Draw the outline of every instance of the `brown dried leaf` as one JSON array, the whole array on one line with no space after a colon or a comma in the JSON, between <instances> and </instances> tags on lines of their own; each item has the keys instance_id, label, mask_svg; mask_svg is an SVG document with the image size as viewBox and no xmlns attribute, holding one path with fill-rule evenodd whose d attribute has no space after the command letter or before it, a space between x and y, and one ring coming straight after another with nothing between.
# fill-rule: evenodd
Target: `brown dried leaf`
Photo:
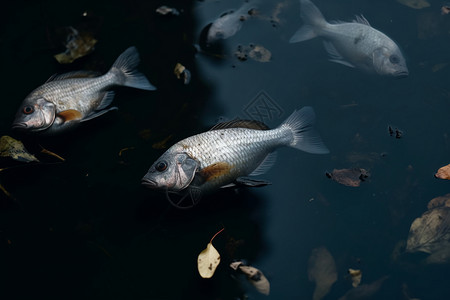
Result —
<instances>
[{"instance_id":1,"label":"brown dried leaf","mask_svg":"<svg viewBox=\"0 0 450 300\"><path fill-rule=\"evenodd\" d=\"M425 212L421 217L414 220L411 226L407 241L406 252L423 252L431 254L450 247L450 207L437 207Z\"/></svg>"},{"instance_id":2,"label":"brown dried leaf","mask_svg":"<svg viewBox=\"0 0 450 300\"><path fill-rule=\"evenodd\" d=\"M309 280L315 282L316 285L313 296L313 300L319 300L326 296L331 288L331 287L337 280L337 275L335 262L333 257L325 247L320 247L312 250L312 252L308 262L308 276Z\"/></svg>"},{"instance_id":3,"label":"brown dried leaf","mask_svg":"<svg viewBox=\"0 0 450 300\"><path fill-rule=\"evenodd\" d=\"M33 155L28 152L22 142L14 139L8 136L2 136L0 139L0 157L8 157L21 162L39 162L39 160Z\"/></svg>"},{"instance_id":4,"label":"brown dried leaf","mask_svg":"<svg viewBox=\"0 0 450 300\"><path fill-rule=\"evenodd\" d=\"M434 176L437 178L441 179L445 179L450 180L450 164L447 165L442 167L441 167Z\"/></svg>"},{"instance_id":5,"label":"brown dried leaf","mask_svg":"<svg viewBox=\"0 0 450 300\"><path fill-rule=\"evenodd\" d=\"M335 169L330 173L326 172L326 176L339 183L348 186L354 187L358 187L362 181L365 181L370 175L368 171L364 169L360 168L353 168L351 169Z\"/></svg>"},{"instance_id":6,"label":"brown dried leaf","mask_svg":"<svg viewBox=\"0 0 450 300\"><path fill-rule=\"evenodd\" d=\"M66 50L65 52L54 55L55 59L62 64L67 64L71 63L76 59L84 56L88 54L94 50L94 47L97 42L97 40L93 37L91 33L87 32L83 32L81 33L73 27L69 27L70 32L67 37Z\"/></svg>"},{"instance_id":7,"label":"brown dried leaf","mask_svg":"<svg viewBox=\"0 0 450 300\"><path fill-rule=\"evenodd\" d=\"M189 84L191 78L191 74L189 70L185 68L186 67L179 63L177 63L174 69L174 73L178 79L183 79L184 84Z\"/></svg>"}]
</instances>

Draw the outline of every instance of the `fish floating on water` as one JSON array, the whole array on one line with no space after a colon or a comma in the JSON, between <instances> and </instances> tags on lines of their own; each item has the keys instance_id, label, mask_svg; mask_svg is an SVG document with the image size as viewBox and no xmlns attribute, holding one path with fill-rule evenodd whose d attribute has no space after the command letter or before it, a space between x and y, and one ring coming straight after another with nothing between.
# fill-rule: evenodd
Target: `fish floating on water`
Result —
<instances>
[{"instance_id":1,"label":"fish floating on water","mask_svg":"<svg viewBox=\"0 0 450 300\"><path fill-rule=\"evenodd\" d=\"M396 43L383 33L371 27L368 21L362 16L357 16L353 22L343 22L339 21L330 23L326 21L319 9L310 0L300 0L301 10L301 17L305 24L292 36L289 43L294 43L308 40L319 36L324 39L324 45L329 55L331 61L363 70L367 72L398 77L404 77L408 75L408 69L404 58L399 48Z\"/></svg>"},{"instance_id":2,"label":"fish floating on water","mask_svg":"<svg viewBox=\"0 0 450 300\"><path fill-rule=\"evenodd\" d=\"M256 180L245 176L255 176L266 172L274 162L276 149L283 146L289 146L306 152L318 154L330 153L313 127L315 119L314 110L310 107L305 107L298 111L294 111L281 125L274 129L270 129L264 124L258 121L236 120L217 124L209 131L192 136L182 140L171 147L152 165L142 180L142 184L150 188L165 191L170 202L180 208L192 207L198 202L202 194L211 192L221 187L244 186L260 186L270 184L266 181ZM181 198L177 201L171 200L169 193L179 194ZM192 203L183 204L186 198L191 198Z\"/></svg>"},{"instance_id":3,"label":"fish floating on water","mask_svg":"<svg viewBox=\"0 0 450 300\"><path fill-rule=\"evenodd\" d=\"M109 111L117 109L117 107L109 107L114 97L114 92L107 90L113 86L125 86L145 90L155 90L156 88L149 82L145 76L136 70L139 60L139 55L135 47L130 47L119 56L109 71L103 76L96 72L84 71L76 71L54 76L45 83L30 93L24 100L16 115L12 128L28 132L36 132L48 134L59 133L78 124L100 116Z\"/></svg>"},{"instance_id":4,"label":"fish floating on water","mask_svg":"<svg viewBox=\"0 0 450 300\"><path fill-rule=\"evenodd\" d=\"M217 41L222 39L226 39L236 34L242 27L242 23L250 17L253 9L255 5L255 1L251 1L251 2L243 4L240 8L235 11L230 11L223 14L213 22L208 30L206 39L208 43L213 43Z\"/></svg>"}]
</instances>

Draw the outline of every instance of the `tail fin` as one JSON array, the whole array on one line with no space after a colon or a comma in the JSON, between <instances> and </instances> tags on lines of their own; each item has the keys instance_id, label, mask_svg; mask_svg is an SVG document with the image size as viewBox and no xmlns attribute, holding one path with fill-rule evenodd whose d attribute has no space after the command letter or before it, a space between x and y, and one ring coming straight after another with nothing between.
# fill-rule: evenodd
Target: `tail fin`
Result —
<instances>
[{"instance_id":1,"label":"tail fin","mask_svg":"<svg viewBox=\"0 0 450 300\"><path fill-rule=\"evenodd\" d=\"M302 19L305 24L293 35L289 41L291 43L299 42L308 40L313 38L317 36L317 30L320 30L320 28L324 28L328 24L319 9L309 0L300 0L301 11L300 15Z\"/></svg>"},{"instance_id":2,"label":"tail fin","mask_svg":"<svg viewBox=\"0 0 450 300\"><path fill-rule=\"evenodd\" d=\"M119 84L122 85L139 89L148 90L157 90L148 80L145 75L136 70L137 66L140 61L139 55L136 47L132 46L123 52L117 59L111 68L110 72L114 72L119 75L120 80Z\"/></svg>"},{"instance_id":3,"label":"tail fin","mask_svg":"<svg viewBox=\"0 0 450 300\"><path fill-rule=\"evenodd\" d=\"M315 120L315 114L313 108L309 107L305 107L298 111L294 111L279 127L288 128L292 134L292 138L289 145L294 148L307 152L317 154L324 154L329 153L329 151L322 141L319 135L313 127Z\"/></svg>"}]
</instances>

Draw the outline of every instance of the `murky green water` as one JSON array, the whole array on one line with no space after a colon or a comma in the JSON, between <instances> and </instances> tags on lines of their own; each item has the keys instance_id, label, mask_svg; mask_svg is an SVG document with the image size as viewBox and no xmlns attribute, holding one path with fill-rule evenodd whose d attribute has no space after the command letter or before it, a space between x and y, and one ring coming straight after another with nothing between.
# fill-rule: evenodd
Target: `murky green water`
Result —
<instances>
[{"instance_id":1,"label":"murky green water","mask_svg":"<svg viewBox=\"0 0 450 300\"><path fill-rule=\"evenodd\" d=\"M327 248L335 259L338 279L324 299L338 299L352 288L347 272L348 268L363 270L362 285L389 276L372 298L350 299L407 299L405 292L413 299L447 299L450 291L445 279L449 276L448 264L422 264L426 254L406 254L400 246L400 257L392 257L396 245L407 238L411 222L425 212L428 201L449 191L449 182L433 178L437 169L449 163L449 69L448 65L450 17L440 15L441 1L430 1L431 7L418 11L393 1L314 1L328 20L351 20L355 14L363 14L373 26L389 35L401 46L407 60L410 76L399 80L368 75L347 67L330 62L319 39L289 45L288 40L301 24L298 0L261 1L258 15L244 22L241 31L222 43L221 58L197 50L202 29L223 13L240 6L241 1L81 1L63 4L55 1L18 1L5 8L0 34L2 65L2 108L0 112L0 133L23 140L29 149L39 151L39 145L64 157L65 163L31 165L0 172L0 181L14 199L0 193L0 273L1 299L245 299L311 299L315 285L307 279L308 259L313 249L322 246ZM203 199L196 208L185 211L171 207L163 195L140 186L140 180L150 166L170 145L183 138L205 130L222 117L260 118L271 127L278 126L294 109L312 105L317 115L317 128L331 153L327 155L314 155L287 148L278 150L277 163L262 178L272 182L271 186L250 190L224 190ZM139 68L158 89L155 93L117 87L114 103L120 110L92 121L65 135L53 138L23 138L9 131L10 125L23 98L55 73L84 69L106 72L119 54L132 44L138 48L142 61ZM52 56L64 50L59 33L64 26L88 26L98 40L95 51L69 65L59 65ZM241 277L234 277L227 264L233 259L243 259L263 271L271 284L270 297L261 295ZM223 259L212 280L201 279L197 272L196 259L214 234L224 227L225 231L213 241ZM357 188L343 186L325 177L333 169L363 167L372 175ZM271 52L271 62L241 61L234 54L238 46L261 45ZM172 73L177 62L191 70L191 81L187 86ZM180 16L160 16L154 10L163 4L181 11ZM400 129L404 135L399 139L389 135L388 126ZM90 19L81 17L86 10Z\"/></svg>"}]
</instances>

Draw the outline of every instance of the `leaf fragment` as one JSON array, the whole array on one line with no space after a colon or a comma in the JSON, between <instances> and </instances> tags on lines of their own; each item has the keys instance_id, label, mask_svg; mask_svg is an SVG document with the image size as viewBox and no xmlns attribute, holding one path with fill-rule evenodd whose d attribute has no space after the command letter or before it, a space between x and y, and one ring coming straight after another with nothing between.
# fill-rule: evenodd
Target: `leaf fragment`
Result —
<instances>
[{"instance_id":1,"label":"leaf fragment","mask_svg":"<svg viewBox=\"0 0 450 300\"><path fill-rule=\"evenodd\" d=\"M89 32L80 32L72 26L68 27L69 32L66 39L66 51L55 55L54 56L57 61L62 64L67 64L71 63L78 58L82 57L92 52L97 41Z\"/></svg>"},{"instance_id":2,"label":"leaf fragment","mask_svg":"<svg viewBox=\"0 0 450 300\"><path fill-rule=\"evenodd\" d=\"M359 270L357 270L349 268L348 271L348 272L352 279L352 286L356 288L360 284L362 276L362 272Z\"/></svg>"},{"instance_id":3,"label":"leaf fragment","mask_svg":"<svg viewBox=\"0 0 450 300\"><path fill-rule=\"evenodd\" d=\"M358 187L362 181L365 181L370 175L368 171L364 169L360 168L352 168L350 169L335 169L330 173L327 172L326 175L329 178L341 184L352 187Z\"/></svg>"},{"instance_id":4,"label":"leaf fragment","mask_svg":"<svg viewBox=\"0 0 450 300\"><path fill-rule=\"evenodd\" d=\"M39 162L39 160L33 155L28 152L22 142L15 139L9 136L2 136L0 139L0 157L8 157L21 162Z\"/></svg>"},{"instance_id":5,"label":"leaf fragment","mask_svg":"<svg viewBox=\"0 0 450 300\"><path fill-rule=\"evenodd\" d=\"M191 78L191 74L189 70L186 67L179 63L177 63L174 69L174 73L178 79L183 79L184 84L189 84Z\"/></svg>"},{"instance_id":6,"label":"leaf fragment","mask_svg":"<svg viewBox=\"0 0 450 300\"><path fill-rule=\"evenodd\" d=\"M230 264L230 266L233 270L238 271L238 270L242 273L246 275L247 280L255 287L257 291L265 295L270 295L270 284L268 280L262 272L258 269L252 266L246 265L241 261L235 261Z\"/></svg>"},{"instance_id":7,"label":"leaf fragment","mask_svg":"<svg viewBox=\"0 0 450 300\"><path fill-rule=\"evenodd\" d=\"M442 167L438 169L438 170L434 176L437 178L442 179L450 180L450 164L447 165Z\"/></svg>"}]
</instances>

